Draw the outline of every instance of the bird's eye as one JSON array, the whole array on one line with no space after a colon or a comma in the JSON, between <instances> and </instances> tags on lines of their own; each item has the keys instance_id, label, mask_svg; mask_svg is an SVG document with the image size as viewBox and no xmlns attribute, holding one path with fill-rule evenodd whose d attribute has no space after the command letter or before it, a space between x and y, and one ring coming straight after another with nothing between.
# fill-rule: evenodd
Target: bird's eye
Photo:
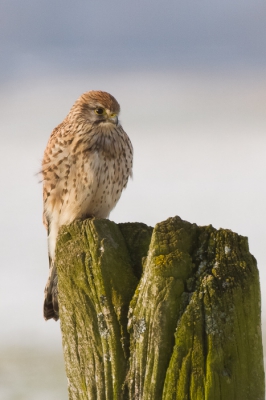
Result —
<instances>
[{"instance_id":1,"label":"bird's eye","mask_svg":"<svg viewBox=\"0 0 266 400\"><path fill-rule=\"evenodd\" d=\"M104 108L99 107L95 109L95 113L98 115L103 115L105 111Z\"/></svg>"}]
</instances>

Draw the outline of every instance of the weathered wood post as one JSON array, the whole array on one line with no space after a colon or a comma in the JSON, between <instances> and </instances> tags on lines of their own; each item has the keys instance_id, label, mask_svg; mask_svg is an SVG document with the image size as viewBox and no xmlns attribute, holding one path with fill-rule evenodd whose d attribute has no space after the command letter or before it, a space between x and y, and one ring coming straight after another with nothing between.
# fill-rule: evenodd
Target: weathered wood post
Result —
<instances>
[{"instance_id":1,"label":"weathered wood post","mask_svg":"<svg viewBox=\"0 0 266 400\"><path fill-rule=\"evenodd\" d=\"M62 228L57 245L56 259L58 274L60 316L64 355L69 386L69 400L161 400L264 400L264 372L261 334L259 277L255 259L249 252L247 239L229 230L222 229L216 230L212 226L200 227L175 217L157 224L154 229L140 223L116 224L108 220L85 220Z\"/></svg>"}]
</instances>

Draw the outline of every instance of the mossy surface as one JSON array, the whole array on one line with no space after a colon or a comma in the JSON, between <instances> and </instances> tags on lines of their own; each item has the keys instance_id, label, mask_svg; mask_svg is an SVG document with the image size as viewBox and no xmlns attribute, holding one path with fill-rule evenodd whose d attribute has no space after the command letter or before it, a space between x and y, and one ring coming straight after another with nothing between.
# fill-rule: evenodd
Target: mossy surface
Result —
<instances>
[{"instance_id":1,"label":"mossy surface","mask_svg":"<svg viewBox=\"0 0 266 400\"><path fill-rule=\"evenodd\" d=\"M131 260L132 265L134 272L139 280L143 272L143 258L147 256L148 249L150 244L153 228L146 225L142 223L119 223L118 226L125 240Z\"/></svg>"},{"instance_id":2,"label":"mossy surface","mask_svg":"<svg viewBox=\"0 0 266 400\"><path fill-rule=\"evenodd\" d=\"M127 360L129 356L129 339L127 331L127 320L128 306L137 285L137 280L131 267L131 262L124 239L116 224L106 220L89 220L82 222L76 222L69 226L62 228L57 245L56 262L58 271L60 316L63 344L69 388L69 399L121 399L123 395L123 384L125 379Z\"/></svg>"},{"instance_id":3,"label":"mossy surface","mask_svg":"<svg viewBox=\"0 0 266 400\"><path fill-rule=\"evenodd\" d=\"M199 231L198 250L193 254L194 261L197 266L195 288L191 295L190 301L178 322L175 334L175 344L167 372L164 387L163 396L164 400L176 399L181 400L190 399L201 400L205 399L264 400L264 377L260 317L260 293L258 272L255 259L249 252L247 238L238 235L228 230L221 229L217 230L211 227L200 227Z\"/></svg>"},{"instance_id":4,"label":"mossy surface","mask_svg":"<svg viewBox=\"0 0 266 400\"><path fill-rule=\"evenodd\" d=\"M216 230L212 226L200 227L175 217L157 224L154 229L138 223L116 224L107 220L90 220L75 223L61 230L57 246L56 262L58 270L60 315L70 399L177 400L264 400L264 378L260 314L260 293L258 272L255 259L249 252L247 238L225 229Z\"/></svg>"}]
</instances>

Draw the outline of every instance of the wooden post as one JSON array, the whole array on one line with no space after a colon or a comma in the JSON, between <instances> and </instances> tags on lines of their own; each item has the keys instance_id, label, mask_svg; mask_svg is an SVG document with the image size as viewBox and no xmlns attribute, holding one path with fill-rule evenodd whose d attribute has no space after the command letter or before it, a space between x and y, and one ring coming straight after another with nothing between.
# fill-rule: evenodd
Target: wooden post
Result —
<instances>
[{"instance_id":1,"label":"wooden post","mask_svg":"<svg viewBox=\"0 0 266 400\"><path fill-rule=\"evenodd\" d=\"M264 400L264 372L261 334L259 277L255 259L249 252L247 239L229 230L222 229L216 230L212 226L200 227L175 217L157 224L154 229L140 223L116 224L108 220L94 220L78 221L61 229L56 252L58 274L59 306L63 345L70 400L217 400Z\"/></svg>"}]
</instances>

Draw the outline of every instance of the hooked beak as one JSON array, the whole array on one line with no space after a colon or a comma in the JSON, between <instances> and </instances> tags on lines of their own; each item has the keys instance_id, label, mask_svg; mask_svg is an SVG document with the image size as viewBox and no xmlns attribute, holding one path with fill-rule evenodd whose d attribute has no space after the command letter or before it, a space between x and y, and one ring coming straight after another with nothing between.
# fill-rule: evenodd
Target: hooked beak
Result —
<instances>
[{"instance_id":1,"label":"hooked beak","mask_svg":"<svg viewBox=\"0 0 266 400\"><path fill-rule=\"evenodd\" d=\"M118 118L117 114L109 114L108 116L108 120L116 125L118 124Z\"/></svg>"}]
</instances>

